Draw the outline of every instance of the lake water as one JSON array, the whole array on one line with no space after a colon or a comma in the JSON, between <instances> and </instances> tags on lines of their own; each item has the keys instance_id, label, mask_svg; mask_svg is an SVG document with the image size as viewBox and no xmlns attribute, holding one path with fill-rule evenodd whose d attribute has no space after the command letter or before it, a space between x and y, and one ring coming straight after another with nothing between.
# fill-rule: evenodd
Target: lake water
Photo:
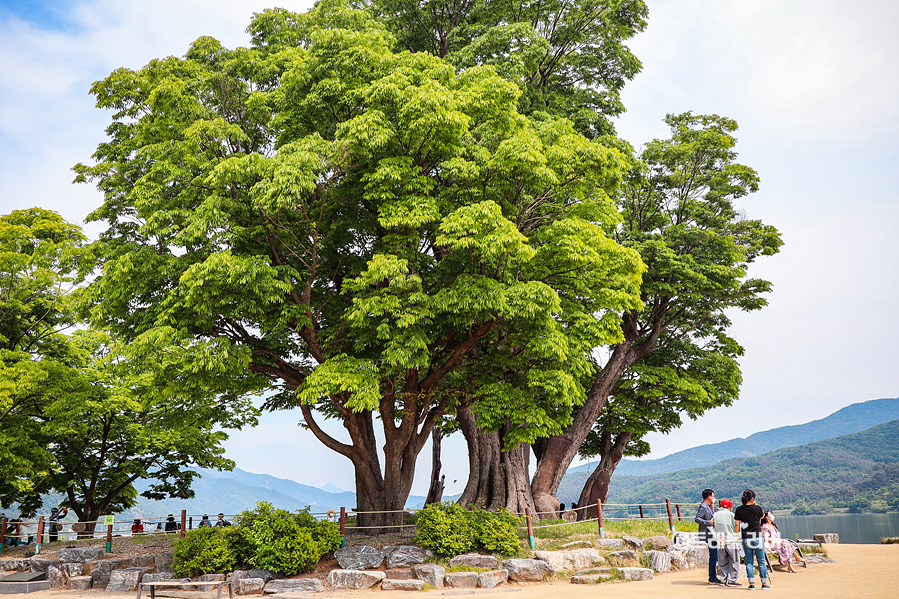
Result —
<instances>
[{"instance_id":1,"label":"lake water","mask_svg":"<svg viewBox=\"0 0 899 599\"><path fill-rule=\"evenodd\" d=\"M797 534L802 538L812 538L814 534L823 533L838 533L840 543L859 544L879 544L882 537L894 537L899 536L899 513L888 513L884 514L844 514L822 515L792 516L775 516L782 538L795 539Z\"/></svg>"}]
</instances>

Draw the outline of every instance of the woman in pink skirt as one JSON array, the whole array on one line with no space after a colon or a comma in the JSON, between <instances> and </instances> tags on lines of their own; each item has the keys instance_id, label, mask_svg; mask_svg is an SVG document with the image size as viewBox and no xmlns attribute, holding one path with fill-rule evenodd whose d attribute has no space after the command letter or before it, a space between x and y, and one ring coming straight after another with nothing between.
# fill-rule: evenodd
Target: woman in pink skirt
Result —
<instances>
[{"instance_id":1,"label":"woman in pink skirt","mask_svg":"<svg viewBox=\"0 0 899 599\"><path fill-rule=\"evenodd\" d=\"M789 572L795 573L797 571L793 567L794 558L807 567L807 562L798 551L797 546L787 539L782 539L778 529L774 521L774 514L770 511L766 511L764 516L761 521L761 529L767 550L777 552L779 556L781 563L786 565Z\"/></svg>"}]
</instances>

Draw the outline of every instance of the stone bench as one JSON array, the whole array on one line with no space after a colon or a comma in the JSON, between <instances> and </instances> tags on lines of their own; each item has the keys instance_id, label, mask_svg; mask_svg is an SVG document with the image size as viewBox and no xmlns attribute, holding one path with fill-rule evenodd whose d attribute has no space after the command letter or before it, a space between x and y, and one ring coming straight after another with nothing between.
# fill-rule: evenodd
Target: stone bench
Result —
<instances>
[{"instance_id":1,"label":"stone bench","mask_svg":"<svg viewBox=\"0 0 899 599\"><path fill-rule=\"evenodd\" d=\"M171 580L172 581L159 581L143 583L139 583L137 587L137 594L136 599L140 599L143 587L149 587L150 591L151 599L155 599L155 587L175 587L180 588L186 586L217 586L217 599L221 599L222 586L227 586L229 599L233 599L233 586L231 580L219 581L203 581L191 582Z\"/></svg>"}]
</instances>

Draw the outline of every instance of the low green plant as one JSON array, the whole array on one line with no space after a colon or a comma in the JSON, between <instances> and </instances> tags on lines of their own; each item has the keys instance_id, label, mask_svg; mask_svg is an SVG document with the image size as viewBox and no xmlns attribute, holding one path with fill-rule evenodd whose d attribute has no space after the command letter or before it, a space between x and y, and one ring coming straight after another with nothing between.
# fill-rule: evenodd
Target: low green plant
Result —
<instances>
[{"instance_id":1,"label":"low green plant","mask_svg":"<svg viewBox=\"0 0 899 599\"><path fill-rule=\"evenodd\" d=\"M235 543L239 543L239 551L249 565L274 571L290 576L313 570L322 556L339 548L341 538L337 524L318 520L310 514L308 507L295 513L275 508L266 502L258 502L254 510L243 512L235 518L237 529L232 538Z\"/></svg>"},{"instance_id":2,"label":"low green plant","mask_svg":"<svg viewBox=\"0 0 899 599\"><path fill-rule=\"evenodd\" d=\"M478 509L469 510L457 504L445 502L427 506L418 512L416 541L420 546L430 549L440 556L450 556L475 551L482 551L504 555L516 555L521 551L521 544L514 528L521 523L520 519L505 510L494 512Z\"/></svg>"},{"instance_id":3,"label":"low green plant","mask_svg":"<svg viewBox=\"0 0 899 599\"><path fill-rule=\"evenodd\" d=\"M203 574L230 571L234 569L236 561L234 552L221 528L203 527L188 532L174 543L173 554L173 567L176 577L189 577Z\"/></svg>"}]
</instances>

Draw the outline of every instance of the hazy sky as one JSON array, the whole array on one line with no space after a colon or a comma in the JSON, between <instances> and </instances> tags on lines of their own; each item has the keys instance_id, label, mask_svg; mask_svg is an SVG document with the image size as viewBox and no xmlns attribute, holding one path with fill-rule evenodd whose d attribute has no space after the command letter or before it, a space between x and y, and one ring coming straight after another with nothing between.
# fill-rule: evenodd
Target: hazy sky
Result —
<instances>
[{"instance_id":1,"label":"hazy sky","mask_svg":"<svg viewBox=\"0 0 899 599\"><path fill-rule=\"evenodd\" d=\"M894 0L815 1L777 0L650 0L649 27L630 44L645 67L623 92L628 112L618 123L619 134L637 147L653 138L667 136L664 114L686 111L722 114L737 119L740 160L760 172L762 190L739 203L750 218L759 218L781 230L785 243L779 256L762 259L751 273L774 282L769 307L759 312L734 315L734 334L744 346L742 398L732 407L719 409L669 435L651 437L654 458L700 444L747 436L760 430L817 419L854 402L899 395L899 203L899 35L899 3ZM190 0L49 2L0 0L0 212L35 206L53 209L77 224L102 202L99 192L87 185L71 186L73 164L89 160L109 122L109 114L94 107L88 87L118 67L139 68L155 57L183 54L195 38L209 34L230 48L250 42L244 31L252 14L274 4L247 0ZM325 449L310 434L295 426L300 414L267 415L256 429L234 433L226 448L239 467L319 486L328 482L352 490L353 476L349 461ZM444 461L449 493L461 492L467 469L464 441L457 437L446 442ZM425 494L431 450L422 451L414 493ZM277 6L304 11L311 3L282 1ZM94 238L101 227L92 223L85 231Z\"/></svg>"}]
</instances>

